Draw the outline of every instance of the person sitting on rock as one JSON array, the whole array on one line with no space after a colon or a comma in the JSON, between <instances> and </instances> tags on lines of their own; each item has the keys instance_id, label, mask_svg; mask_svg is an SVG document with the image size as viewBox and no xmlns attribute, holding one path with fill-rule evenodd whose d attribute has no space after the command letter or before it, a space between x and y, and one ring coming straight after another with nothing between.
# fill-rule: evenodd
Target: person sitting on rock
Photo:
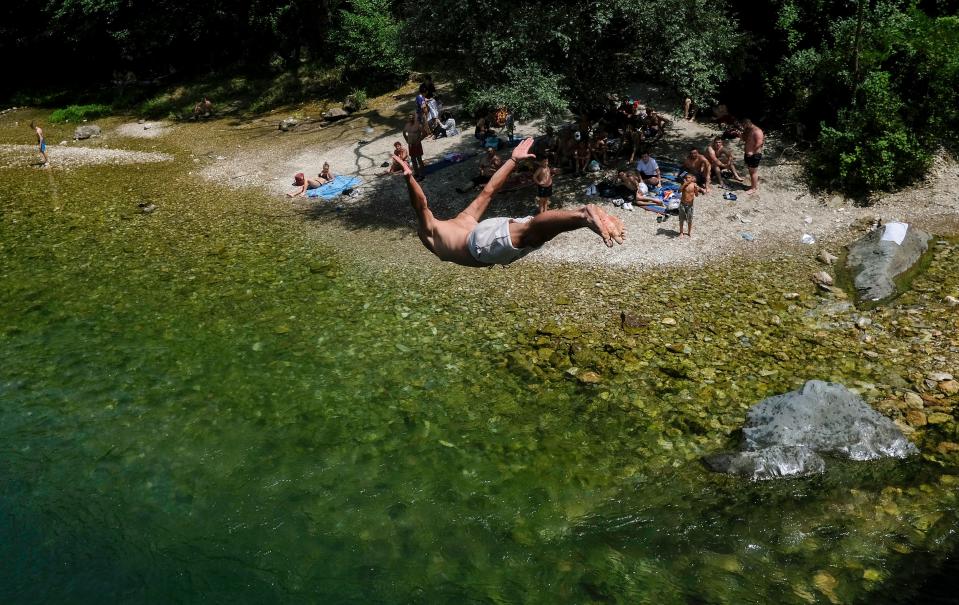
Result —
<instances>
[{"instance_id":1,"label":"person sitting on rock","mask_svg":"<svg viewBox=\"0 0 959 605\"><path fill-rule=\"evenodd\" d=\"M294 175L294 180L292 185L299 188L299 189L286 194L289 198L297 197L304 194L308 190L312 190L321 187L324 183L318 179L306 178L303 172L299 172Z\"/></svg>"},{"instance_id":2,"label":"person sitting on rock","mask_svg":"<svg viewBox=\"0 0 959 605\"><path fill-rule=\"evenodd\" d=\"M409 161L409 154L407 150L400 141L396 141L392 152L389 167L385 172L379 174L379 176L398 174L402 172L402 166L392 159L394 155L405 161Z\"/></svg>"},{"instance_id":3,"label":"person sitting on rock","mask_svg":"<svg viewBox=\"0 0 959 605\"><path fill-rule=\"evenodd\" d=\"M626 232L621 220L605 213L600 207L590 204L575 210L548 210L535 216L517 218L501 217L482 219L493 197L507 180L517 164L527 159L536 159L529 151L534 139L528 137L514 149L509 159L498 169L479 195L460 213L448 220L437 220L429 208L427 199L406 162L397 157L393 159L403 166L410 201L417 218L417 233L425 247L441 260L469 267L488 267L499 264L507 265L527 255L562 233L587 228L599 235L608 248L624 242Z\"/></svg>"},{"instance_id":4,"label":"person sitting on rock","mask_svg":"<svg viewBox=\"0 0 959 605\"><path fill-rule=\"evenodd\" d=\"M687 172L695 177L697 186L703 188L706 193L710 193L711 189L711 167L707 158L700 153L698 148L692 147L689 152L683 163L683 167Z\"/></svg>"},{"instance_id":5,"label":"person sitting on rock","mask_svg":"<svg viewBox=\"0 0 959 605\"><path fill-rule=\"evenodd\" d=\"M732 159L732 155L731 151L726 149L721 137L714 137L713 141L706 149L706 157L710 164L712 173L715 175L720 187L726 187L722 174L724 170L730 172L734 180L742 182L743 178L738 173Z\"/></svg>"}]
</instances>

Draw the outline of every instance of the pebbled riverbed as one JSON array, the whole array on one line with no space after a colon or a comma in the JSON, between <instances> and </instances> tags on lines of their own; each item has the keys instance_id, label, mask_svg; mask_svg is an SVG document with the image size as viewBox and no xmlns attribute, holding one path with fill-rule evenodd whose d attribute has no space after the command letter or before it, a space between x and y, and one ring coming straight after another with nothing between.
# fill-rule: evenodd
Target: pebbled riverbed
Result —
<instances>
[{"instance_id":1,"label":"pebbled riverbed","mask_svg":"<svg viewBox=\"0 0 959 605\"><path fill-rule=\"evenodd\" d=\"M18 166L0 170L0 598L5 602L330 602L883 603L903 599L956 548L957 430L952 412L958 396L935 372L957 374L959 311L943 300L959 291L959 245L942 240L911 290L887 307L858 311L840 291L822 292L811 282L815 250L689 270L630 272L527 263L507 269L466 270L435 263L406 230L382 225L357 226L303 213L259 193L214 186L195 175L198 155L185 139L122 142L127 150L170 154L173 162L43 169ZM699 458L733 444L747 407L766 396L794 388L811 377L843 382L908 430L923 455L907 462L834 463L822 477L760 485L708 473ZM22 142L7 121L0 125L0 143Z\"/></svg>"}]
</instances>

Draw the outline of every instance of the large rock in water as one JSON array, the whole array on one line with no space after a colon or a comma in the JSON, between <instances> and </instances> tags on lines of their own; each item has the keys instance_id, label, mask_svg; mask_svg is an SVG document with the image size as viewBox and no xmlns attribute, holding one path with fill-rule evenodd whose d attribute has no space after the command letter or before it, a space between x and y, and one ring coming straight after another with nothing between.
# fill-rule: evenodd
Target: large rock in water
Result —
<instances>
[{"instance_id":1,"label":"large rock in water","mask_svg":"<svg viewBox=\"0 0 959 605\"><path fill-rule=\"evenodd\" d=\"M870 460L888 457L903 458L918 453L916 447L906 439L893 422L870 407L857 395L840 384L810 380L799 390L767 398L749 409L743 431L744 442L740 452L715 455L707 458L706 463L712 470L758 479L801 476L823 472L826 464L820 454L842 457L854 460Z\"/></svg>"},{"instance_id":2,"label":"large rock in water","mask_svg":"<svg viewBox=\"0 0 959 605\"><path fill-rule=\"evenodd\" d=\"M886 299L898 293L895 279L913 267L927 250L931 235L911 225L906 226L905 236L900 243L882 236L901 223L890 223L874 230L849 246L846 265L852 273L858 300L862 302L874 302Z\"/></svg>"},{"instance_id":3,"label":"large rock in water","mask_svg":"<svg viewBox=\"0 0 959 605\"><path fill-rule=\"evenodd\" d=\"M101 134L101 130L99 126L90 124L92 125L84 125L78 126L75 130L74 138L77 140L83 140L95 137L99 137Z\"/></svg>"}]
</instances>

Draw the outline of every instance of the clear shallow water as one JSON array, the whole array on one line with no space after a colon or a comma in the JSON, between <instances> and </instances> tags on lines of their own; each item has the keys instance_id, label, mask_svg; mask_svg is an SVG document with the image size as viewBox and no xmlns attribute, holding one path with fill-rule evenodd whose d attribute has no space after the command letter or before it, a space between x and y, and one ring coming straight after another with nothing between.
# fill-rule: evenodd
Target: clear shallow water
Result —
<instances>
[{"instance_id":1,"label":"clear shallow water","mask_svg":"<svg viewBox=\"0 0 959 605\"><path fill-rule=\"evenodd\" d=\"M258 199L201 185L174 166L86 168L48 178L41 170L4 171L0 179L0 597L5 602L506 602L729 603L881 602L888 587L903 587L953 546L956 483L939 468L921 463L835 466L821 479L754 485L705 473L697 457L729 441L721 424L663 422L678 409L695 414L687 393L656 391L641 371L597 388L531 378L504 361L503 344L525 319L520 310L504 308L464 323L462 308L483 308L486 301L445 298L410 276L387 273L317 245L300 223ZM743 383L743 404L784 384ZM160 207L152 216L138 215L135 204L145 194ZM832 360L819 357L809 365L829 368Z\"/></svg>"}]
</instances>

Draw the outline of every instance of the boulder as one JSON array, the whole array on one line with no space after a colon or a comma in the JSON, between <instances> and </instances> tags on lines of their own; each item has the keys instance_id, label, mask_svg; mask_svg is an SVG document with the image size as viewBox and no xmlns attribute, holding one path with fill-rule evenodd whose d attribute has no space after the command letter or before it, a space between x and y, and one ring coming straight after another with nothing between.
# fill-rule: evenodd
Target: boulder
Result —
<instances>
[{"instance_id":1,"label":"boulder","mask_svg":"<svg viewBox=\"0 0 959 605\"><path fill-rule=\"evenodd\" d=\"M285 132L290 131L298 125L298 120L291 117L283 120L279 124L278 129Z\"/></svg>"},{"instance_id":2,"label":"boulder","mask_svg":"<svg viewBox=\"0 0 959 605\"><path fill-rule=\"evenodd\" d=\"M928 249L931 235L911 225L907 225L904 237L900 243L890 238L892 234L889 230L901 223L890 223L882 227L875 229L849 246L846 265L852 276L857 298L861 302L877 302L890 298L899 293L895 279L914 267ZM890 232L890 236L883 237L886 232Z\"/></svg>"},{"instance_id":3,"label":"boulder","mask_svg":"<svg viewBox=\"0 0 959 605\"><path fill-rule=\"evenodd\" d=\"M342 119L347 117L350 115L349 112L343 109L334 108L327 111L323 113L323 118L328 121L334 121Z\"/></svg>"},{"instance_id":4,"label":"boulder","mask_svg":"<svg viewBox=\"0 0 959 605\"><path fill-rule=\"evenodd\" d=\"M101 130L99 126L91 124L89 125L83 125L79 126L75 129L74 138L77 140L83 140L101 136Z\"/></svg>"},{"instance_id":5,"label":"boulder","mask_svg":"<svg viewBox=\"0 0 959 605\"><path fill-rule=\"evenodd\" d=\"M734 475L753 480L761 480L779 478L807 476L824 472L825 462L822 457L807 447L774 446L760 451L744 451L718 454L704 459L707 467L715 471Z\"/></svg>"},{"instance_id":6,"label":"boulder","mask_svg":"<svg viewBox=\"0 0 959 605\"><path fill-rule=\"evenodd\" d=\"M743 443L739 452L715 455L706 459L707 466L716 471L757 479L767 479L801 476L824 472L825 464L822 455L834 456L860 461L891 457L904 458L919 452L892 421L869 406L856 394L840 384L810 380L799 390L767 398L749 409L743 433Z\"/></svg>"}]
</instances>

